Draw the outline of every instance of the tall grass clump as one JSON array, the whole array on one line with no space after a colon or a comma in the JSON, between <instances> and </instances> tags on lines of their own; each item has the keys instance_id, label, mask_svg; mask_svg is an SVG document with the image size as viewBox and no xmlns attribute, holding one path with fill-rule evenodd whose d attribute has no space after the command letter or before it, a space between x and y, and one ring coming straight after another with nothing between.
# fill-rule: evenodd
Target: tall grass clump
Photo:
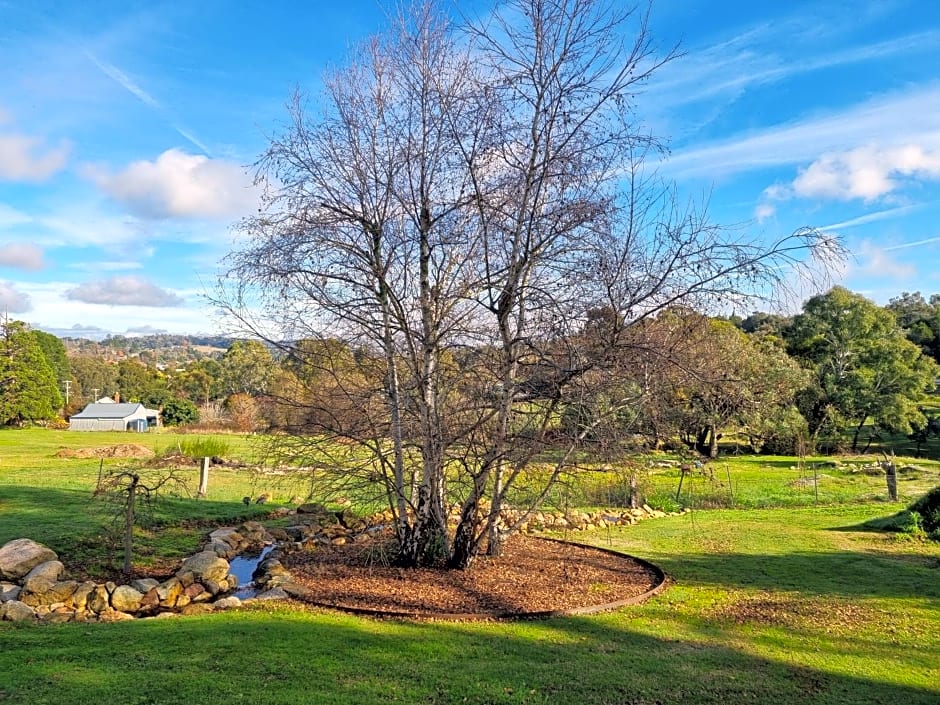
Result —
<instances>
[{"instance_id":1,"label":"tall grass clump","mask_svg":"<svg viewBox=\"0 0 940 705\"><path fill-rule=\"evenodd\" d=\"M224 457L230 453L231 447L227 441L215 436L197 437L186 437L178 439L175 445L168 446L161 455L165 456L178 455L183 455L194 459L206 457Z\"/></svg>"}]
</instances>

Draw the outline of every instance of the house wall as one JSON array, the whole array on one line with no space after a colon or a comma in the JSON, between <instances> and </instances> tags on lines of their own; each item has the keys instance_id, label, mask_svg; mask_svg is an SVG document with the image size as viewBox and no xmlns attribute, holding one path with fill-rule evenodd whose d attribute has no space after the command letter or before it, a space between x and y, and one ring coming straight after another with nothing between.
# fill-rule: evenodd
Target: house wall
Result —
<instances>
[{"instance_id":1,"label":"house wall","mask_svg":"<svg viewBox=\"0 0 940 705\"><path fill-rule=\"evenodd\" d=\"M71 418L69 426L69 430L86 431L124 431L126 428L126 419L76 418Z\"/></svg>"}]
</instances>

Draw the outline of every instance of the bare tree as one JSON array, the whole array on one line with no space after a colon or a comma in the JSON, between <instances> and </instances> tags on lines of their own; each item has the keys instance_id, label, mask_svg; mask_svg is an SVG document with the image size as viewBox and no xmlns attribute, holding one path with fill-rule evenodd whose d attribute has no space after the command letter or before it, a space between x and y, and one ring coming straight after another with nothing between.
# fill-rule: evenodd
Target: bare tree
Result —
<instances>
[{"instance_id":1,"label":"bare tree","mask_svg":"<svg viewBox=\"0 0 940 705\"><path fill-rule=\"evenodd\" d=\"M567 404L606 393L605 414L622 413L645 392L640 387L615 383L624 347L642 348L630 333L636 324L679 302L700 306L740 297L783 277L806 255L833 249L833 242L808 229L764 245L730 235L680 203L671 189L644 177L644 158L659 147L635 120L635 96L654 71L676 53L655 54L644 13L600 0L512 0L481 21L455 26L431 3L397 19L391 32L368 43L348 66L329 78L324 105L310 109L298 95L289 104L289 121L258 163L258 177L269 186L263 212L243 223L245 243L230 256L229 287L219 300L248 327L261 330L250 309L278 322L278 340L340 340L355 361L355 375L346 366L341 377L325 356L282 342L288 355L331 375L356 412L336 419L319 412L317 429L298 427L302 447L318 446L315 465L324 476L372 479L386 496L397 526L400 563L468 567L481 550L497 553L504 535L518 527L501 525L500 512L537 461L539 488L527 491L529 509L538 506L570 469L592 427L570 437L547 466L543 461L559 411ZM348 441L365 450L336 474L325 439ZM601 306L612 312L588 345L584 334L588 311ZM459 517L453 532L447 525L452 506Z\"/></svg>"}]
</instances>

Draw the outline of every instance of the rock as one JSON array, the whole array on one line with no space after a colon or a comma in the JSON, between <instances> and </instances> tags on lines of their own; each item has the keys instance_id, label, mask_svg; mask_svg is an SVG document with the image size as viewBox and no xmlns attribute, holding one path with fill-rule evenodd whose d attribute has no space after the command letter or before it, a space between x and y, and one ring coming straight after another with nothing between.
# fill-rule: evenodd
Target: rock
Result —
<instances>
[{"instance_id":1,"label":"rock","mask_svg":"<svg viewBox=\"0 0 940 705\"><path fill-rule=\"evenodd\" d=\"M287 599L289 596L287 592L280 587L275 587L258 595L252 599L259 600L278 600Z\"/></svg>"},{"instance_id":2,"label":"rock","mask_svg":"<svg viewBox=\"0 0 940 705\"><path fill-rule=\"evenodd\" d=\"M129 585L139 592L143 594L156 587L160 584L156 579L149 578L133 580Z\"/></svg>"},{"instance_id":3,"label":"rock","mask_svg":"<svg viewBox=\"0 0 940 705\"><path fill-rule=\"evenodd\" d=\"M109 596L107 589L105 585L96 585L88 596L86 605L88 610L98 614L110 609Z\"/></svg>"},{"instance_id":4,"label":"rock","mask_svg":"<svg viewBox=\"0 0 940 705\"><path fill-rule=\"evenodd\" d=\"M134 615L125 612L114 610L107 610L99 613L99 621L107 623L134 620Z\"/></svg>"},{"instance_id":5,"label":"rock","mask_svg":"<svg viewBox=\"0 0 940 705\"><path fill-rule=\"evenodd\" d=\"M204 580L221 581L229 574L229 562L210 551L203 551L185 560L176 575L182 579L181 574L192 573L195 582L200 582Z\"/></svg>"},{"instance_id":6,"label":"rock","mask_svg":"<svg viewBox=\"0 0 940 705\"><path fill-rule=\"evenodd\" d=\"M218 556L224 559L232 558L236 554L236 550L232 548L229 544L219 541L213 541L203 546L203 551L213 552Z\"/></svg>"},{"instance_id":7,"label":"rock","mask_svg":"<svg viewBox=\"0 0 940 705\"><path fill-rule=\"evenodd\" d=\"M278 587L285 592L288 596L296 598L303 599L311 596L312 592L309 588L292 582L286 582Z\"/></svg>"},{"instance_id":8,"label":"rock","mask_svg":"<svg viewBox=\"0 0 940 705\"><path fill-rule=\"evenodd\" d=\"M191 600L189 601L193 601L199 596L206 592L204 586L199 583L193 583L184 590L183 594Z\"/></svg>"},{"instance_id":9,"label":"rock","mask_svg":"<svg viewBox=\"0 0 940 705\"><path fill-rule=\"evenodd\" d=\"M157 594L160 601L160 606L165 607L176 607L178 598L183 594L184 586L180 580L176 578L170 578L156 588Z\"/></svg>"},{"instance_id":10,"label":"rock","mask_svg":"<svg viewBox=\"0 0 940 705\"><path fill-rule=\"evenodd\" d=\"M0 605L0 619L9 621L18 622L32 620L35 616L35 612L32 607L18 600L10 600Z\"/></svg>"},{"instance_id":11,"label":"rock","mask_svg":"<svg viewBox=\"0 0 940 705\"><path fill-rule=\"evenodd\" d=\"M28 538L12 540L0 547L0 577L9 580L18 580L28 574L33 568L42 563L57 560L58 556L54 551Z\"/></svg>"},{"instance_id":12,"label":"rock","mask_svg":"<svg viewBox=\"0 0 940 705\"><path fill-rule=\"evenodd\" d=\"M43 601L50 604L55 603L66 603L71 602L72 596L79 586L78 582L73 580L56 582L49 591L43 595Z\"/></svg>"},{"instance_id":13,"label":"rock","mask_svg":"<svg viewBox=\"0 0 940 705\"><path fill-rule=\"evenodd\" d=\"M269 533L276 541L287 541L292 540L285 530L280 528L272 528Z\"/></svg>"},{"instance_id":14,"label":"rock","mask_svg":"<svg viewBox=\"0 0 940 705\"><path fill-rule=\"evenodd\" d=\"M41 616L43 617L39 620L44 623L48 623L52 624L57 623L65 623L74 620L75 614L74 610L64 609L58 609Z\"/></svg>"},{"instance_id":15,"label":"rock","mask_svg":"<svg viewBox=\"0 0 940 705\"><path fill-rule=\"evenodd\" d=\"M182 608L181 614L189 616L193 615L206 614L214 611L213 605L206 603L189 604Z\"/></svg>"},{"instance_id":16,"label":"rock","mask_svg":"<svg viewBox=\"0 0 940 705\"><path fill-rule=\"evenodd\" d=\"M0 603L6 602L12 600L17 600L21 590L21 587L13 583L4 582L0 582Z\"/></svg>"},{"instance_id":17,"label":"rock","mask_svg":"<svg viewBox=\"0 0 940 705\"><path fill-rule=\"evenodd\" d=\"M330 514L329 510L321 504L315 503L306 503L301 505L296 508L296 514L308 514L321 515Z\"/></svg>"},{"instance_id":18,"label":"rock","mask_svg":"<svg viewBox=\"0 0 940 705\"><path fill-rule=\"evenodd\" d=\"M158 588L154 587L149 590L142 596L139 609L142 611L155 611L160 605L161 600L159 595Z\"/></svg>"},{"instance_id":19,"label":"rock","mask_svg":"<svg viewBox=\"0 0 940 705\"><path fill-rule=\"evenodd\" d=\"M142 593L129 585L120 585L112 592L110 601L112 608L120 612L134 613L140 609L143 596Z\"/></svg>"},{"instance_id":20,"label":"rock","mask_svg":"<svg viewBox=\"0 0 940 705\"><path fill-rule=\"evenodd\" d=\"M87 581L79 585L71 596L69 601L74 609L78 611L83 611L87 609L87 603L89 598L96 588L95 582Z\"/></svg>"},{"instance_id":21,"label":"rock","mask_svg":"<svg viewBox=\"0 0 940 705\"><path fill-rule=\"evenodd\" d=\"M213 605L216 610L224 610L242 607L242 602L238 597L232 596L228 596L215 601Z\"/></svg>"},{"instance_id":22,"label":"rock","mask_svg":"<svg viewBox=\"0 0 940 705\"><path fill-rule=\"evenodd\" d=\"M46 598L46 594L54 587L64 570L64 566L59 560L51 560L39 564L32 568L22 581L22 590L20 596L20 600L29 605L36 606L43 603L47 604L54 600Z\"/></svg>"}]
</instances>

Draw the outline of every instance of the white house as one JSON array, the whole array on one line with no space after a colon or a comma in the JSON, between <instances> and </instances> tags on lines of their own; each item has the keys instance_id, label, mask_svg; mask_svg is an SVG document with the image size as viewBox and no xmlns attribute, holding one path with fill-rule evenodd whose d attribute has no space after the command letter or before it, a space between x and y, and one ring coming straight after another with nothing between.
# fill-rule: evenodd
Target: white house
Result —
<instances>
[{"instance_id":1,"label":"white house","mask_svg":"<svg viewBox=\"0 0 940 705\"><path fill-rule=\"evenodd\" d=\"M102 400L89 404L80 412L71 416L69 422L69 429L81 431L145 431L151 426L159 426L159 411L145 408L141 403L117 403L111 400Z\"/></svg>"}]
</instances>

